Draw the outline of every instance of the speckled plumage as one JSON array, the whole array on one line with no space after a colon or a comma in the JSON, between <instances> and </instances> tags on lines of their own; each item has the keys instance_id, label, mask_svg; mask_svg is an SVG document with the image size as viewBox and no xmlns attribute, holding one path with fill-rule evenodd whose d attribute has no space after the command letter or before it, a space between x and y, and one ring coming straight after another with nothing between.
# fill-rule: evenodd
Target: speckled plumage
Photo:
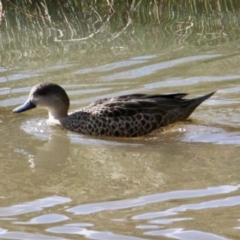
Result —
<instances>
[{"instance_id":1,"label":"speckled plumage","mask_svg":"<svg viewBox=\"0 0 240 240\"><path fill-rule=\"evenodd\" d=\"M51 83L46 83L35 86L30 93L27 103L15 109L14 112L19 112L27 110L36 106L47 108L49 112L50 121L60 125L66 129L75 132L83 134L100 136L137 137L149 133L154 130L175 122L187 119L197 106L214 94L213 93L194 99L183 99L187 94L180 93L164 95L157 94L153 95L141 94L134 94L102 99L96 101L84 108L73 113L67 114L69 106L69 99L66 93L59 85ZM29 108L23 107L29 103L34 104Z\"/></svg>"}]
</instances>

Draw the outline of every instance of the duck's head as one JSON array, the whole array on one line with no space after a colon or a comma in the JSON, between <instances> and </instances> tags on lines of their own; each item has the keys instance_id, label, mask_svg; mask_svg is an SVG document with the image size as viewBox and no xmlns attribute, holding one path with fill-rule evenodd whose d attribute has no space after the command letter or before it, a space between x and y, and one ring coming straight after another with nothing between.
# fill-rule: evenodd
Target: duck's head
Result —
<instances>
[{"instance_id":1,"label":"duck's head","mask_svg":"<svg viewBox=\"0 0 240 240\"><path fill-rule=\"evenodd\" d=\"M31 91L30 92L28 99L24 104L18 107L13 110L14 113L17 113L29 110L36 107L44 108L48 110L50 119L58 119L66 117L68 113L69 105L70 103L69 98L64 89L60 86L56 84L52 83L42 83L33 87Z\"/></svg>"}]
</instances>

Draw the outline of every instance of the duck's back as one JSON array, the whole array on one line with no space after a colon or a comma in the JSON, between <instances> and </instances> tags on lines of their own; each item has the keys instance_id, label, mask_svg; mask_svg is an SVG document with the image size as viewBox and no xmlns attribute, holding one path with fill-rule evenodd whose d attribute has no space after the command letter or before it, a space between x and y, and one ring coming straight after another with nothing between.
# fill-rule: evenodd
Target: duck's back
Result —
<instances>
[{"instance_id":1,"label":"duck's back","mask_svg":"<svg viewBox=\"0 0 240 240\"><path fill-rule=\"evenodd\" d=\"M210 97L213 93L194 99L182 99L187 94L179 93L178 94L160 95L154 95L138 94L126 95L118 97L101 99L95 102L79 111L70 114L67 118L62 121L62 125L67 129L76 132L84 134L93 135L116 136L127 137L134 137L143 135L148 133L155 129L171 124L177 121L185 120L193 111L203 101Z\"/></svg>"}]
</instances>

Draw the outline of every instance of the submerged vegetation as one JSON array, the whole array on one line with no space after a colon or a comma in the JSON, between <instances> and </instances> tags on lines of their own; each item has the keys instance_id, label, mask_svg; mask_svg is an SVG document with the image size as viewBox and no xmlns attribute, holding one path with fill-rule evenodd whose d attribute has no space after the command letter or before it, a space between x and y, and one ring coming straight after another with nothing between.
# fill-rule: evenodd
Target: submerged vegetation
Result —
<instances>
[{"instance_id":1,"label":"submerged vegetation","mask_svg":"<svg viewBox=\"0 0 240 240\"><path fill-rule=\"evenodd\" d=\"M57 0L53 1L45 0L2 0L3 9L2 14L0 6L0 16L1 22L0 31L1 35L0 46L2 58L13 56L20 58L25 55L33 57L50 55L49 45L53 46L62 53L68 51L72 48L77 48L82 52L105 47L109 49L133 49L154 47L158 46L162 48L179 45L212 45L221 44L238 38L239 34L239 20L240 2L237 0L121 0L117 1L111 0Z\"/></svg>"}]
</instances>

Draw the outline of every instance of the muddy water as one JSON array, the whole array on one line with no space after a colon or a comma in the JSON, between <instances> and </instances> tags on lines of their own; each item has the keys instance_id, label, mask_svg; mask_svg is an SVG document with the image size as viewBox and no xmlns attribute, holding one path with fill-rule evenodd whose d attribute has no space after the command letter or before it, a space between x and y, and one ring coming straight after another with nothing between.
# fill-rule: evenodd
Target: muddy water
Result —
<instances>
[{"instance_id":1,"label":"muddy water","mask_svg":"<svg viewBox=\"0 0 240 240\"><path fill-rule=\"evenodd\" d=\"M127 52L119 54L109 54L84 55L84 60L81 56L72 61L57 60L53 61L39 60L37 65L26 62L17 67L0 67L0 137L1 153L0 170L1 174L0 195L0 239L159 239L239 239L240 222L240 165L239 150L240 140L239 81L240 77L239 66L239 56L236 52L237 46L212 47L204 50L180 48L145 52ZM99 98L137 92L152 93L187 92L192 97L218 90L214 96L202 104L193 114L190 121L182 122L140 138L130 139L95 138L72 133L45 125L47 114L44 110L34 110L20 114L12 114L12 109L25 101L32 85L45 81L57 82L65 88L71 99L71 111L80 108Z\"/></svg>"}]
</instances>

